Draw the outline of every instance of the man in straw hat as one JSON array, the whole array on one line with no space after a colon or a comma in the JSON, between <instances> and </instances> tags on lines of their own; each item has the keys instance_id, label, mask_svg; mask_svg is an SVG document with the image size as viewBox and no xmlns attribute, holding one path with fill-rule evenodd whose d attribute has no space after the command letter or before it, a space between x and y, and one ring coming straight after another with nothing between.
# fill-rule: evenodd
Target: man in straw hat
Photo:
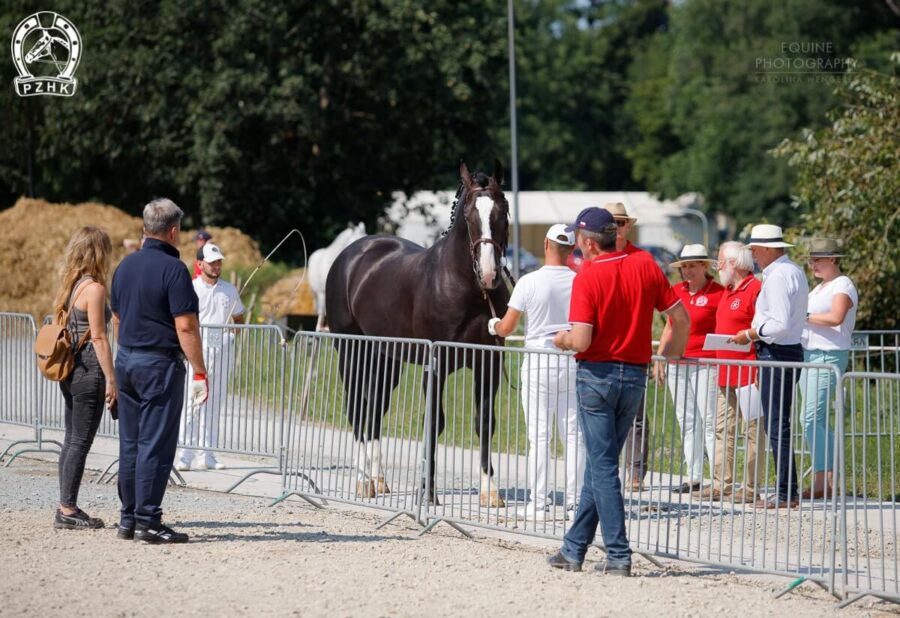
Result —
<instances>
[{"instance_id":1,"label":"man in straw hat","mask_svg":"<svg viewBox=\"0 0 900 618\"><path fill-rule=\"evenodd\" d=\"M755 261L763 270L763 284L756 302L756 310L751 327L736 334L730 340L739 344L755 341L758 360L791 363L803 363L801 338L806 319L809 288L804 272L785 255L785 248L794 246L784 241L782 229L777 225L761 224L753 227L747 244ZM791 441L791 407L800 372L794 368L764 367L760 369L760 392L766 427L771 449L777 468L777 494L757 503L759 507L773 509L797 506L799 498L795 458Z\"/></svg>"}]
</instances>

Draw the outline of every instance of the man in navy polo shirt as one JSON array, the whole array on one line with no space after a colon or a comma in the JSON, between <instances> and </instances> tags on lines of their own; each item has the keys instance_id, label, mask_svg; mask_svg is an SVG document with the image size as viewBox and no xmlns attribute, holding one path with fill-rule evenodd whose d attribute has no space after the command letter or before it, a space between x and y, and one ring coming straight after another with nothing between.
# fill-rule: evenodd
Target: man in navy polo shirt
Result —
<instances>
[{"instance_id":1,"label":"man in navy polo shirt","mask_svg":"<svg viewBox=\"0 0 900 618\"><path fill-rule=\"evenodd\" d=\"M120 434L119 478L118 487L122 510L117 537L154 543L185 543L189 535L177 532L162 524L162 502L175 455L184 391L186 369L183 360L186 355L195 371L190 387L194 402L206 401L208 390L199 329L198 302L187 267L181 262L176 247L183 211L169 199L157 199L147 204L143 210L144 242L141 250L126 257L115 271L111 287L111 303L119 346L116 358L116 375L119 386L118 407Z\"/></svg>"},{"instance_id":2,"label":"man in navy polo shirt","mask_svg":"<svg viewBox=\"0 0 900 618\"><path fill-rule=\"evenodd\" d=\"M672 337L663 354L669 358L679 357L685 348L690 323L688 315L663 274L651 258L616 249L617 226L609 211L594 207L581 211L573 227L587 264L573 281L569 318L573 329L557 334L553 342L562 350L575 350L578 363L576 382L579 420L583 434L587 461L578 510L560 551L547 560L552 567L580 572L587 549L593 541L599 523L608 557L597 564L596 569L605 574L631 576L631 552L625 531L624 506L619 478L619 457L645 392L647 367L651 357L651 330L654 309L666 314L672 321Z\"/></svg>"}]
</instances>

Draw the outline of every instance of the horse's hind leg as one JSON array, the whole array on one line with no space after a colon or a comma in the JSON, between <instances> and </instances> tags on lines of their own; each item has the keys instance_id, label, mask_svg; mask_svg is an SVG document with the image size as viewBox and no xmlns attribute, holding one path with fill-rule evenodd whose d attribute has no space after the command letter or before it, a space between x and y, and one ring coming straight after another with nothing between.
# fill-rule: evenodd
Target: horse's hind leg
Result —
<instances>
[{"instance_id":1,"label":"horse's hind leg","mask_svg":"<svg viewBox=\"0 0 900 618\"><path fill-rule=\"evenodd\" d=\"M390 406L391 396L399 381L402 368L402 363L383 354L373 354L373 365L370 372L371 376L370 386L367 392L367 410L364 434L366 445L367 467L369 478L373 484L375 494L381 494L391 493L389 487L386 483L382 461L381 439L383 418Z\"/></svg>"},{"instance_id":2,"label":"horse's hind leg","mask_svg":"<svg viewBox=\"0 0 900 618\"><path fill-rule=\"evenodd\" d=\"M493 479L494 473L491 460L491 444L496 425L496 419L494 413L494 401L501 377L502 359L497 352L474 352L473 373L474 400L477 406L477 417L475 429L479 439L479 448L481 464L481 484L479 502L482 507L503 507L505 504L499 493L496 483Z\"/></svg>"}]
</instances>

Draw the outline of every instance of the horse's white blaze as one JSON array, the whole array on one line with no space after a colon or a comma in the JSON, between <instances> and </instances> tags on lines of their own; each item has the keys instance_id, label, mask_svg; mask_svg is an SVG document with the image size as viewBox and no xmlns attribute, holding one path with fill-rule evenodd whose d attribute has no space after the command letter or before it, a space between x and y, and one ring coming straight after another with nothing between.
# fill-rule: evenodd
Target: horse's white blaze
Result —
<instances>
[{"instance_id":1,"label":"horse's white blaze","mask_svg":"<svg viewBox=\"0 0 900 618\"><path fill-rule=\"evenodd\" d=\"M494 256L494 245L490 243L479 243L480 254L480 268L484 284L487 288L491 286L496 275ZM476 198L475 206L479 214L481 225L481 239L492 239L490 221L490 215L494 207L494 202L490 197L484 196Z\"/></svg>"}]
</instances>

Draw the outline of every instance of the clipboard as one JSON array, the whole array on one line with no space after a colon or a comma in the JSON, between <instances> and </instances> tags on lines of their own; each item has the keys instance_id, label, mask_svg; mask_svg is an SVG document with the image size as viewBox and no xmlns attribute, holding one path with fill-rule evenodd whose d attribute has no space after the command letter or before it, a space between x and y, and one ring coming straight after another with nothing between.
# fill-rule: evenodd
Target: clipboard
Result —
<instances>
[{"instance_id":1,"label":"clipboard","mask_svg":"<svg viewBox=\"0 0 900 618\"><path fill-rule=\"evenodd\" d=\"M707 351L720 351L749 352L751 348L751 342L743 345L727 342L733 335L713 334L707 334L704 343L702 350Z\"/></svg>"}]
</instances>

